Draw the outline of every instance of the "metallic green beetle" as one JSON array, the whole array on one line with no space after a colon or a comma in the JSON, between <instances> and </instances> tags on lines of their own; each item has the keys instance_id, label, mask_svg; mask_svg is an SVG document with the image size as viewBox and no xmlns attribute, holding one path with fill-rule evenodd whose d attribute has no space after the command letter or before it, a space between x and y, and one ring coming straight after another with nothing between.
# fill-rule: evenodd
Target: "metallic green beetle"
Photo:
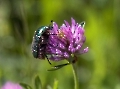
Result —
<instances>
[{"instance_id":1,"label":"metallic green beetle","mask_svg":"<svg viewBox=\"0 0 120 89\"><path fill-rule=\"evenodd\" d=\"M52 26L41 26L41 27L37 29L39 30L36 30L33 37L32 46L32 53L35 59L36 58L43 59L47 58L48 62L51 64L48 58L47 57L46 53L45 49L46 51L46 47L49 37L49 30L53 29L52 28Z\"/></svg>"}]
</instances>

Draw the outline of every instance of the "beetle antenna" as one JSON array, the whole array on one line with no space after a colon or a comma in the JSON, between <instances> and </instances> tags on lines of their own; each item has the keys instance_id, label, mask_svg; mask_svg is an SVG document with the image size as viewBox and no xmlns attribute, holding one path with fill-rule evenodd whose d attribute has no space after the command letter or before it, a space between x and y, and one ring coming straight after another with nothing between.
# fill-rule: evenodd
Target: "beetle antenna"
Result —
<instances>
[{"instance_id":1,"label":"beetle antenna","mask_svg":"<svg viewBox=\"0 0 120 89\"><path fill-rule=\"evenodd\" d=\"M52 30L53 29L52 22L53 24L53 20L51 20L51 23L49 25L49 29Z\"/></svg>"},{"instance_id":2,"label":"beetle antenna","mask_svg":"<svg viewBox=\"0 0 120 89\"><path fill-rule=\"evenodd\" d=\"M54 20L51 20L51 24L53 21Z\"/></svg>"}]
</instances>

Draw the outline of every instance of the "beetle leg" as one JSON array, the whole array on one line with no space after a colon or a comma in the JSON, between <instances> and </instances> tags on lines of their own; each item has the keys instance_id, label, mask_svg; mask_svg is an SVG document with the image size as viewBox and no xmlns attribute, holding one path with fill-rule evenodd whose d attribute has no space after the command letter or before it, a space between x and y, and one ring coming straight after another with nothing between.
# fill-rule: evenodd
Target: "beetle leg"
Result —
<instances>
[{"instance_id":1,"label":"beetle leg","mask_svg":"<svg viewBox=\"0 0 120 89\"><path fill-rule=\"evenodd\" d=\"M54 71L59 69L63 67L72 63L75 63L77 61L77 57L75 55L75 59L72 61L67 63L54 66L50 69L47 71Z\"/></svg>"},{"instance_id":2,"label":"beetle leg","mask_svg":"<svg viewBox=\"0 0 120 89\"><path fill-rule=\"evenodd\" d=\"M54 66L50 69L47 71L53 71L61 68L72 63L69 62L67 63Z\"/></svg>"},{"instance_id":3,"label":"beetle leg","mask_svg":"<svg viewBox=\"0 0 120 89\"><path fill-rule=\"evenodd\" d=\"M48 58L46 54L45 53L45 57L46 57L49 64L52 65L52 64Z\"/></svg>"}]
</instances>

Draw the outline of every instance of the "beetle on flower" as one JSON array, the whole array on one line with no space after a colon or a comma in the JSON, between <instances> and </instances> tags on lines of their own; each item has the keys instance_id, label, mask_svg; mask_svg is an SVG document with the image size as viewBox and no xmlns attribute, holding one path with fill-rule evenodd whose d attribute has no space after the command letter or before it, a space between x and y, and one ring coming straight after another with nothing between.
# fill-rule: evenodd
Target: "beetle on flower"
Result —
<instances>
[{"instance_id":1,"label":"beetle on flower","mask_svg":"<svg viewBox=\"0 0 120 89\"><path fill-rule=\"evenodd\" d=\"M35 31L34 37L33 35L32 50L33 56L36 58L43 59L47 58L48 62L51 64L49 60L56 61L64 60L64 59L68 60L68 63L62 64L55 66L50 70L55 70L61 68L66 65L73 63L75 63L77 59L77 56L84 53L88 52L88 47L86 47L86 48L82 50L82 47L86 39L84 35L84 28L85 22L81 22L80 24L76 23L74 19L72 17L71 20L71 25L66 21L65 20L65 24L63 24L59 29L57 23L55 22L53 22L53 26L44 26L40 27L37 31ZM48 57L49 54L49 59Z\"/></svg>"}]
</instances>

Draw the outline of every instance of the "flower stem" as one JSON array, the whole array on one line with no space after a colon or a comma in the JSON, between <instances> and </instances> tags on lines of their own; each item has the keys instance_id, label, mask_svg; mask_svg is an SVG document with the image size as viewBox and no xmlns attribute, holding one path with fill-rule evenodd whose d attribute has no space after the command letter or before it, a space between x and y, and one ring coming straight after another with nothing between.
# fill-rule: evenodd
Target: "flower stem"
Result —
<instances>
[{"instance_id":1,"label":"flower stem","mask_svg":"<svg viewBox=\"0 0 120 89\"><path fill-rule=\"evenodd\" d=\"M75 83L74 88L75 89L79 89L78 79L77 75L76 64L74 63L73 62L72 67L74 79L74 85Z\"/></svg>"}]
</instances>

